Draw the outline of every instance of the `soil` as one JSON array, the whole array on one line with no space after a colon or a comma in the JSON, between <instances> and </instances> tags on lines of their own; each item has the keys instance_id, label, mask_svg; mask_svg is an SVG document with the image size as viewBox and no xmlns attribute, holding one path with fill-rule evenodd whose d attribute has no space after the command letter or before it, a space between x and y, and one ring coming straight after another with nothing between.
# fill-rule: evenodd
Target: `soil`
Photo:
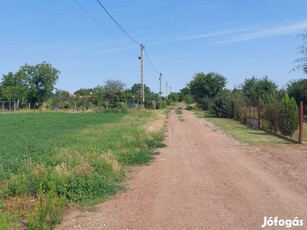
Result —
<instances>
[{"instance_id":1,"label":"soil","mask_svg":"<svg viewBox=\"0 0 307 230\"><path fill-rule=\"evenodd\" d=\"M183 110L183 114L178 115L172 110L167 121L168 130L165 142L168 147L160 149L160 154L151 165L136 168L127 184L127 191L117 195L109 200L98 205L94 211L72 208L67 211L61 224L57 229L172 229L261 229L265 217L277 216L281 219L293 219L297 217L304 220L304 226L297 229L304 229L307 225L307 145L285 144L272 146L254 145L248 145L240 143L227 136L211 123L203 119L196 118L193 113Z\"/></svg>"}]
</instances>

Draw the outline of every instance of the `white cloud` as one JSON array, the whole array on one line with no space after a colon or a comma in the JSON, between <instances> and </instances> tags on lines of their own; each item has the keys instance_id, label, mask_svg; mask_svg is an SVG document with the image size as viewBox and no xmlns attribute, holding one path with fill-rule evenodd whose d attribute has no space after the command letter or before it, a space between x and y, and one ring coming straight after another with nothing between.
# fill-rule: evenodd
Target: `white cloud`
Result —
<instances>
[{"instance_id":1,"label":"white cloud","mask_svg":"<svg viewBox=\"0 0 307 230\"><path fill-rule=\"evenodd\" d=\"M307 21L301 21L292 24L267 28L260 29L246 33L242 33L236 34L232 36L227 37L218 42L213 43L216 44L220 44L231 43L247 41L253 40L270 37L279 36L290 34L296 34L304 32L302 31L306 29L307 29Z\"/></svg>"},{"instance_id":2,"label":"white cloud","mask_svg":"<svg viewBox=\"0 0 307 230\"><path fill-rule=\"evenodd\" d=\"M211 37L216 37L222 35L227 35L236 33L240 32L247 31L247 29L237 29L233 30L223 30L210 33L202 34L187 36L180 37L174 40L181 41L190 40L206 38Z\"/></svg>"}]
</instances>

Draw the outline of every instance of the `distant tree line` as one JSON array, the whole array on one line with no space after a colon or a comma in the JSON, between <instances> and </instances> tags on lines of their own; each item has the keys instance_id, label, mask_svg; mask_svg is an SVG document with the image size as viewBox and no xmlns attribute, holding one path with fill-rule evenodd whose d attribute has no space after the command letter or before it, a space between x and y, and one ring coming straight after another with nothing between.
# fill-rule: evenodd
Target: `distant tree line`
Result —
<instances>
[{"instance_id":1,"label":"distant tree line","mask_svg":"<svg viewBox=\"0 0 307 230\"><path fill-rule=\"evenodd\" d=\"M232 90L226 89L227 78L217 73L211 72L206 74L201 72L194 75L193 79L188 83L186 87L181 90L179 97L189 103L194 102L199 107L208 111L213 115L219 117L235 118L242 120L246 120L246 109L253 107L258 109L257 106L261 105L261 112L263 117L267 120L266 125L268 129L273 130L275 126L275 104L278 103L279 107L279 129L283 134L292 135L298 124L298 103L303 100L305 107L305 111L307 114L307 79L301 79L288 82L285 89L278 89L278 85L272 81L267 76L260 78L252 77L246 78L243 84L239 87Z\"/></svg>"},{"instance_id":2,"label":"distant tree line","mask_svg":"<svg viewBox=\"0 0 307 230\"><path fill-rule=\"evenodd\" d=\"M51 109L68 109L77 108L86 110L92 108L109 109L133 107L138 107L141 103L141 84L134 84L131 88L127 88L125 83L118 80L107 80L104 85L99 85L93 88L82 88L71 94L67 91L55 88L55 84L59 77L60 71L56 69L50 64L46 62L32 66L25 63L16 73L10 72L2 76L2 80L0 82L0 101L8 101L13 102L14 109L27 108L30 103L32 109L33 108L45 107ZM159 108L166 107L170 102L169 98L159 97L159 94L152 92L150 88L146 85L144 86L145 96L144 108ZM171 99L178 100L175 96L177 94L171 94Z\"/></svg>"}]
</instances>

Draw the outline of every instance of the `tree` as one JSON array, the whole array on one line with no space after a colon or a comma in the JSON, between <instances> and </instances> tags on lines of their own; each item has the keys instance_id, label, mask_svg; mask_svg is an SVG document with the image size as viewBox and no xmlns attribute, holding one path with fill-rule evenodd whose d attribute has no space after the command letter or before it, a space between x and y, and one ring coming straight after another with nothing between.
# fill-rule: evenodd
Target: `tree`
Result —
<instances>
[{"instance_id":1,"label":"tree","mask_svg":"<svg viewBox=\"0 0 307 230\"><path fill-rule=\"evenodd\" d=\"M105 95L105 91L103 87L104 86L98 86L92 89L92 100L95 105L100 106L106 107L106 105L104 99Z\"/></svg>"},{"instance_id":2,"label":"tree","mask_svg":"<svg viewBox=\"0 0 307 230\"><path fill-rule=\"evenodd\" d=\"M191 92L188 86L184 87L184 88L180 90L180 101L185 101L187 103L192 103L193 100Z\"/></svg>"},{"instance_id":3,"label":"tree","mask_svg":"<svg viewBox=\"0 0 307 230\"><path fill-rule=\"evenodd\" d=\"M303 101L305 106L306 104L307 106L307 79L299 79L301 80L292 81L288 82L287 87L287 91L290 97L294 97L297 103L298 103L301 101Z\"/></svg>"},{"instance_id":4,"label":"tree","mask_svg":"<svg viewBox=\"0 0 307 230\"><path fill-rule=\"evenodd\" d=\"M118 80L107 80L105 83L104 87L103 85L104 93L104 98L107 104L106 105L107 107L114 108L119 107L121 103L125 103L127 102L126 91L125 93L126 84Z\"/></svg>"},{"instance_id":5,"label":"tree","mask_svg":"<svg viewBox=\"0 0 307 230\"><path fill-rule=\"evenodd\" d=\"M294 98L290 98L287 93L286 93L281 101L279 111L279 120L278 118L279 124L279 128L282 134L284 135L288 135L292 136L296 129L297 129L299 121L299 116L298 107Z\"/></svg>"},{"instance_id":6,"label":"tree","mask_svg":"<svg viewBox=\"0 0 307 230\"><path fill-rule=\"evenodd\" d=\"M1 91L2 97L15 102L15 106L18 108L20 103L24 103L29 102L34 103L40 105L52 96L52 92L57 79L60 72L54 68L48 63L44 62L35 66L31 66L27 64L23 66L15 73L9 73L6 75L4 75L1 84Z\"/></svg>"},{"instance_id":7,"label":"tree","mask_svg":"<svg viewBox=\"0 0 307 230\"><path fill-rule=\"evenodd\" d=\"M302 70L306 75L307 73L307 28L302 36L303 40L303 44L302 45L298 47L298 53L302 55L301 57L295 60L295 62L299 63L295 68L294 66L293 70Z\"/></svg>"},{"instance_id":8,"label":"tree","mask_svg":"<svg viewBox=\"0 0 307 230\"><path fill-rule=\"evenodd\" d=\"M194 75L193 80L187 85L190 89L192 95L197 102L203 98L213 98L226 87L226 78L219 74L211 72L211 73L206 74L202 73L198 73Z\"/></svg>"},{"instance_id":9,"label":"tree","mask_svg":"<svg viewBox=\"0 0 307 230\"><path fill-rule=\"evenodd\" d=\"M82 88L74 92L75 95L82 96L88 96L92 94L93 90L92 88L87 88L89 89L85 88Z\"/></svg>"},{"instance_id":10,"label":"tree","mask_svg":"<svg viewBox=\"0 0 307 230\"><path fill-rule=\"evenodd\" d=\"M68 97L69 96L69 92L64 90L58 89L56 89L55 93L51 96L54 98L58 98L63 99Z\"/></svg>"},{"instance_id":11,"label":"tree","mask_svg":"<svg viewBox=\"0 0 307 230\"><path fill-rule=\"evenodd\" d=\"M211 107L212 112L216 115L214 116L221 117L234 118L235 114L235 102L233 93L229 90L223 90L223 91L219 93L213 101L213 103Z\"/></svg>"},{"instance_id":12,"label":"tree","mask_svg":"<svg viewBox=\"0 0 307 230\"><path fill-rule=\"evenodd\" d=\"M126 87L126 84L119 80L114 80L110 79L106 81L104 87L106 91L124 91Z\"/></svg>"},{"instance_id":13,"label":"tree","mask_svg":"<svg viewBox=\"0 0 307 230\"><path fill-rule=\"evenodd\" d=\"M205 74L201 72L194 75L193 80L189 82L188 86L195 101L199 104L206 110L209 106L209 101L218 95L218 93L222 91L225 88L226 84L226 78L220 74L211 72L212 73Z\"/></svg>"},{"instance_id":14,"label":"tree","mask_svg":"<svg viewBox=\"0 0 307 230\"><path fill-rule=\"evenodd\" d=\"M40 105L47 100L52 96L52 91L54 90L54 86L59 76L60 71L52 67L52 65L46 62L45 62L32 66L27 64L21 67L17 74L18 75L23 76L21 77L28 80L29 88L30 88L29 97L29 102L34 103L38 105Z\"/></svg>"},{"instance_id":15,"label":"tree","mask_svg":"<svg viewBox=\"0 0 307 230\"><path fill-rule=\"evenodd\" d=\"M158 95L151 91L151 90L145 83L144 87L145 101L145 108L149 108L152 107L152 102L154 101L158 102ZM137 103L137 104L141 104L142 100L141 99L141 84L139 83L135 84L134 84L129 91L131 99L130 97L130 99L131 101Z\"/></svg>"},{"instance_id":16,"label":"tree","mask_svg":"<svg viewBox=\"0 0 307 230\"><path fill-rule=\"evenodd\" d=\"M169 94L169 99L174 102L179 102L180 100L180 93L172 92Z\"/></svg>"},{"instance_id":17,"label":"tree","mask_svg":"<svg viewBox=\"0 0 307 230\"><path fill-rule=\"evenodd\" d=\"M30 83L28 77L23 75L19 73L14 74L11 72L7 73L9 74L3 75L3 76L1 84L1 96L4 100L13 101L16 109L17 108L18 109L20 105L20 103L25 104L29 95L30 89Z\"/></svg>"},{"instance_id":18,"label":"tree","mask_svg":"<svg viewBox=\"0 0 307 230\"><path fill-rule=\"evenodd\" d=\"M277 86L274 82L270 81L266 75L264 78L258 79L255 77L250 78L245 80L244 84L242 85L242 89L243 93L247 100L247 103L252 106L256 106L258 102L258 100L262 100L264 103L269 100L270 100L272 96L277 96Z\"/></svg>"}]
</instances>

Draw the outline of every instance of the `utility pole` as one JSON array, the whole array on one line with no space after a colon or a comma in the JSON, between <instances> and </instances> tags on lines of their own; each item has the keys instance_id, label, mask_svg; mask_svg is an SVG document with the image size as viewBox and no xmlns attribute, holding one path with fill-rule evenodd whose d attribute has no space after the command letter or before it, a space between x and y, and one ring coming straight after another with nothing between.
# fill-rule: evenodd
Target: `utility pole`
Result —
<instances>
[{"instance_id":1,"label":"utility pole","mask_svg":"<svg viewBox=\"0 0 307 230\"><path fill-rule=\"evenodd\" d=\"M172 91L172 86L170 84L170 95Z\"/></svg>"},{"instance_id":2,"label":"utility pole","mask_svg":"<svg viewBox=\"0 0 307 230\"><path fill-rule=\"evenodd\" d=\"M159 95L161 99L162 93L162 73L160 73L159 82L160 80L160 88Z\"/></svg>"},{"instance_id":3,"label":"utility pole","mask_svg":"<svg viewBox=\"0 0 307 230\"><path fill-rule=\"evenodd\" d=\"M168 83L167 81L165 87L166 85L166 99L168 95Z\"/></svg>"},{"instance_id":4,"label":"utility pole","mask_svg":"<svg viewBox=\"0 0 307 230\"><path fill-rule=\"evenodd\" d=\"M139 58L141 62L141 101L142 107L144 110L145 105L144 107L145 100L144 85L144 45L142 44L140 45L141 51L141 56Z\"/></svg>"}]
</instances>

